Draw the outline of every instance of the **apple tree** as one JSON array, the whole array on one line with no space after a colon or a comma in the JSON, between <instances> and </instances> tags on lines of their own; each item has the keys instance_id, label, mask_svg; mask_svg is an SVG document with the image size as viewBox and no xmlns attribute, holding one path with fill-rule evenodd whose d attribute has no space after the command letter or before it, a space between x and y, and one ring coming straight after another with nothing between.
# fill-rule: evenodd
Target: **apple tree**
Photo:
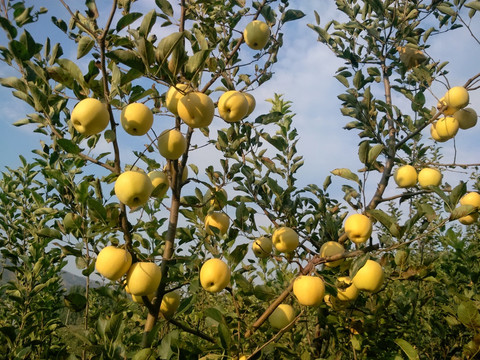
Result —
<instances>
[{"instance_id":1,"label":"apple tree","mask_svg":"<svg viewBox=\"0 0 480 360\"><path fill-rule=\"evenodd\" d=\"M29 1L2 2L0 22L8 45L1 48L1 60L15 71L0 82L33 111L13 125L27 127L41 136L41 145L30 162L22 158L22 168L5 171L1 184L2 257L16 277L0 288L4 302L0 308L0 349L14 358L130 358L139 359L302 358L474 358L479 351L478 275L477 205L462 197L477 190L477 164L442 163L442 148L454 143L452 125L458 131L460 112L472 122L472 113L464 114L468 100L479 85L475 69L469 79L436 93L435 86L448 78L448 65L427 56L433 38L466 27L476 39L467 19L475 19L480 2L369 1L337 0L338 18L326 22L315 12L316 23L308 25L323 45L346 63L333 75L345 87L340 114L350 118L344 128L358 133L359 171L338 167L321 184L299 185L298 172L304 162L296 147L299 140L291 101L273 93L268 114L254 113L255 100L247 95L275 75L272 68L282 54L283 34L289 23L305 16L286 1L144 1L114 0L107 5L86 0L84 6L59 0L60 12L50 17L56 33L43 38L36 32L53 10ZM85 292L62 292L59 273L72 259L85 278ZM467 177L457 184L432 182L436 172L417 183L417 172L424 168L466 169ZM414 181L400 179L402 165L413 165ZM102 287L93 286L97 269L104 278ZM343 199L331 189L341 178ZM437 130L435 143L423 129ZM70 313L82 314L73 323Z\"/></svg>"}]
</instances>

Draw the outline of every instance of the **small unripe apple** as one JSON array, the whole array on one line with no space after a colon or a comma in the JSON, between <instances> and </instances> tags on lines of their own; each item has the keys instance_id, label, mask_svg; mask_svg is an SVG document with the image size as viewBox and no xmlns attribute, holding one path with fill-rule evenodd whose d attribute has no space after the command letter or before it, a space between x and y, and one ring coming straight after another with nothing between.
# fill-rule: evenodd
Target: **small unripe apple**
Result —
<instances>
[{"instance_id":1,"label":"small unripe apple","mask_svg":"<svg viewBox=\"0 0 480 360\"><path fill-rule=\"evenodd\" d=\"M362 214L352 214L346 219L344 228L347 236L351 241L358 244L365 243L370 237L372 233L373 228L372 221L366 216Z\"/></svg>"},{"instance_id":2,"label":"small unripe apple","mask_svg":"<svg viewBox=\"0 0 480 360\"><path fill-rule=\"evenodd\" d=\"M179 130L175 129L169 129L162 132L158 138L158 148L161 155L167 159L172 160L176 160L180 158L187 149L187 142L184 136Z\"/></svg>"},{"instance_id":3,"label":"small unripe apple","mask_svg":"<svg viewBox=\"0 0 480 360\"><path fill-rule=\"evenodd\" d=\"M366 261L363 267L358 270L353 279L353 283L357 289L366 291L371 292L376 292L380 289L383 284L384 278L384 273L383 269L379 263L370 259Z\"/></svg>"},{"instance_id":4,"label":"small unripe apple","mask_svg":"<svg viewBox=\"0 0 480 360\"><path fill-rule=\"evenodd\" d=\"M476 111L472 108L465 108L457 111L453 114L453 117L456 118L459 124L459 128L465 130L471 128L475 126L477 122L477 115Z\"/></svg>"},{"instance_id":5,"label":"small unripe apple","mask_svg":"<svg viewBox=\"0 0 480 360\"><path fill-rule=\"evenodd\" d=\"M268 41L270 36L270 29L268 25L264 22L259 20L255 20L246 25L243 34L245 43L252 49L256 50L260 50L264 48Z\"/></svg>"},{"instance_id":6,"label":"small unripe apple","mask_svg":"<svg viewBox=\"0 0 480 360\"><path fill-rule=\"evenodd\" d=\"M255 255L260 258L264 258L269 256L272 250L273 245L271 239L265 236L263 236L256 239L255 240L252 244L252 248Z\"/></svg>"},{"instance_id":7,"label":"small unripe apple","mask_svg":"<svg viewBox=\"0 0 480 360\"><path fill-rule=\"evenodd\" d=\"M134 209L147 203L154 188L150 179L147 174L137 171L126 171L119 175L115 183L114 190L118 200L132 209Z\"/></svg>"},{"instance_id":8,"label":"small unripe apple","mask_svg":"<svg viewBox=\"0 0 480 360\"><path fill-rule=\"evenodd\" d=\"M394 180L399 187L402 188L406 188L415 186L417 182L417 172L415 168L413 166L409 165L404 165L397 168L394 174Z\"/></svg>"},{"instance_id":9,"label":"small unripe apple","mask_svg":"<svg viewBox=\"0 0 480 360\"><path fill-rule=\"evenodd\" d=\"M212 227L213 227L217 228L220 234L221 235L225 235L229 227L230 221L229 216L222 212L214 212L209 214L205 217L205 218L204 222L206 231L209 235L213 235L214 233L212 229Z\"/></svg>"},{"instance_id":10,"label":"small unripe apple","mask_svg":"<svg viewBox=\"0 0 480 360\"><path fill-rule=\"evenodd\" d=\"M289 227L284 226L276 229L272 236L272 242L276 249L280 252L287 253L292 252L298 247L299 243L299 237L297 233L293 229Z\"/></svg>"},{"instance_id":11,"label":"small unripe apple","mask_svg":"<svg viewBox=\"0 0 480 360\"><path fill-rule=\"evenodd\" d=\"M249 109L249 104L243 93L236 91L232 90L224 93L220 96L218 103L218 109L220 117L226 121L230 123L237 122L244 118L247 114Z\"/></svg>"},{"instance_id":12,"label":"small unripe apple","mask_svg":"<svg viewBox=\"0 0 480 360\"><path fill-rule=\"evenodd\" d=\"M71 120L74 127L78 132L86 136L94 135L101 132L108 126L110 119L110 115L106 105L97 99L93 98L85 98L76 104L71 114Z\"/></svg>"},{"instance_id":13,"label":"small unripe apple","mask_svg":"<svg viewBox=\"0 0 480 360\"><path fill-rule=\"evenodd\" d=\"M438 186L440 185L442 180L442 176L441 172L437 169L433 168L422 168L418 174L418 182L421 187L425 188L429 186Z\"/></svg>"},{"instance_id":14,"label":"small unripe apple","mask_svg":"<svg viewBox=\"0 0 480 360\"><path fill-rule=\"evenodd\" d=\"M200 272L200 281L201 285L205 290L209 292L216 293L221 291L229 284L230 280L231 273L229 268L227 264L223 261L217 258L213 258L206 261L202 266Z\"/></svg>"},{"instance_id":15,"label":"small unripe apple","mask_svg":"<svg viewBox=\"0 0 480 360\"><path fill-rule=\"evenodd\" d=\"M295 310L291 305L287 304L280 304L272 313L268 318L270 325L275 329L279 330L284 328L292 322L295 318Z\"/></svg>"},{"instance_id":16,"label":"small unripe apple","mask_svg":"<svg viewBox=\"0 0 480 360\"><path fill-rule=\"evenodd\" d=\"M96 270L103 276L110 280L115 281L121 278L129 269L132 263L132 256L126 249L118 248L114 246L107 246L101 250L98 255L95 264Z\"/></svg>"},{"instance_id":17,"label":"small unripe apple","mask_svg":"<svg viewBox=\"0 0 480 360\"><path fill-rule=\"evenodd\" d=\"M343 246L343 245L338 242L334 241L327 241L321 246L320 251L320 256L323 257L328 257L336 255L344 254L345 250ZM328 267L335 267L340 265L344 260L345 259L341 259L333 261L324 263Z\"/></svg>"},{"instance_id":18,"label":"small unripe apple","mask_svg":"<svg viewBox=\"0 0 480 360\"><path fill-rule=\"evenodd\" d=\"M147 296L154 293L157 289L160 283L161 277L161 271L160 267L156 264L152 262L137 262L132 265L129 270L127 274L127 283L129 291L132 295L141 296Z\"/></svg>"},{"instance_id":19,"label":"small unripe apple","mask_svg":"<svg viewBox=\"0 0 480 360\"><path fill-rule=\"evenodd\" d=\"M213 120L215 109L214 103L208 95L200 92L190 92L179 99L177 107L178 114L185 124L186 124L192 128L201 128L209 126Z\"/></svg>"},{"instance_id":20,"label":"small unripe apple","mask_svg":"<svg viewBox=\"0 0 480 360\"><path fill-rule=\"evenodd\" d=\"M141 103L130 103L122 110L120 118L121 124L125 131L129 134L134 136L138 136L145 135L150 129L153 124L153 114L151 110L145 104Z\"/></svg>"},{"instance_id":21,"label":"small unripe apple","mask_svg":"<svg viewBox=\"0 0 480 360\"><path fill-rule=\"evenodd\" d=\"M323 279L317 276L300 276L294 280L293 287L293 292L299 303L306 306L317 306L321 304L323 300L325 292L325 287Z\"/></svg>"}]
</instances>

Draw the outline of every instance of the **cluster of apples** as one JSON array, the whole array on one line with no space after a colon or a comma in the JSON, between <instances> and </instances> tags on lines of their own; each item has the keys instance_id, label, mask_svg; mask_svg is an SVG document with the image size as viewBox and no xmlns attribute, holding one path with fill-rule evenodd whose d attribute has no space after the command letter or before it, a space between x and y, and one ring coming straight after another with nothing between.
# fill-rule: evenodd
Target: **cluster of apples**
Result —
<instances>
[{"instance_id":1,"label":"cluster of apples","mask_svg":"<svg viewBox=\"0 0 480 360\"><path fill-rule=\"evenodd\" d=\"M395 170L394 175L394 180L398 187L403 188L408 188L416 186L417 182L423 188L427 188L430 186L440 186L442 179L442 174L437 168L428 168L430 167L422 168L417 174L417 170L411 165L402 165Z\"/></svg>"},{"instance_id":2,"label":"cluster of apples","mask_svg":"<svg viewBox=\"0 0 480 360\"><path fill-rule=\"evenodd\" d=\"M125 249L112 246L106 246L98 254L95 265L97 272L106 278L112 281L117 281L125 276L124 285L125 291L131 295L133 301L143 304L142 296L147 296L151 302L155 296L161 280L161 270L159 266L153 262L144 261L132 263L132 255ZM165 294L162 300L160 308L161 313L167 318L172 316L178 308L180 301L180 295L178 291L170 291Z\"/></svg>"},{"instance_id":3,"label":"cluster of apples","mask_svg":"<svg viewBox=\"0 0 480 360\"><path fill-rule=\"evenodd\" d=\"M469 94L466 88L462 86L456 86L449 89L439 101L437 105L437 109L442 111L445 116L432 123L430 130L431 135L434 140L440 142L444 142L454 137L457 133L459 129L465 130L474 127L477 122L477 112L472 108L466 108L469 102Z\"/></svg>"}]
</instances>

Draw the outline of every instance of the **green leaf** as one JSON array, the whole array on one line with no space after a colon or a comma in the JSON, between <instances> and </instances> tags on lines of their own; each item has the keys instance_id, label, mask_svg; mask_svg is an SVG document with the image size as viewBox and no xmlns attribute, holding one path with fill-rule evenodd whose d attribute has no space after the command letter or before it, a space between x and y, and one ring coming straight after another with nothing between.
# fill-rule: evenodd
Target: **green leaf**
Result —
<instances>
[{"instance_id":1,"label":"green leaf","mask_svg":"<svg viewBox=\"0 0 480 360\"><path fill-rule=\"evenodd\" d=\"M152 9L152 10L145 15L139 28L139 34L142 36L146 38L147 37L156 21L156 17L157 17L155 10Z\"/></svg>"},{"instance_id":2,"label":"green leaf","mask_svg":"<svg viewBox=\"0 0 480 360\"><path fill-rule=\"evenodd\" d=\"M464 6L468 8L474 9L475 10L480 11L480 1L478 0L474 1L472 1L470 2L465 4Z\"/></svg>"},{"instance_id":3,"label":"green leaf","mask_svg":"<svg viewBox=\"0 0 480 360\"><path fill-rule=\"evenodd\" d=\"M452 16L456 16L456 12L454 9L447 5L443 3L440 3L440 4L436 6L436 9L440 11L441 13Z\"/></svg>"},{"instance_id":4,"label":"green leaf","mask_svg":"<svg viewBox=\"0 0 480 360\"><path fill-rule=\"evenodd\" d=\"M383 151L384 147L382 144L377 144L374 146L369 150L367 160L368 164L372 164L377 158L381 153Z\"/></svg>"},{"instance_id":5,"label":"green leaf","mask_svg":"<svg viewBox=\"0 0 480 360\"><path fill-rule=\"evenodd\" d=\"M264 301L268 301L274 298L276 294L273 290L265 285L258 285L254 287L254 295L260 300Z\"/></svg>"},{"instance_id":6,"label":"green leaf","mask_svg":"<svg viewBox=\"0 0 480 360\"><path fill-rule=\"evenodd\" d=\"M157 5L164 14L168 16L173 16L174 12L173 13L173 8L168 0L155 0L156 5Z\"/></svg>"},{"instance_id":7,"label":"green leaf","mask_svg":"<svg viewBox=\"0 0 480 360\"><path fill-rule=\"evenodd\" d=\"M362 268L370 257L370 256L368 253L354 259L350 267L349 272L349 276L352 280L353 278L360 268Z\"/></svg>"},{"instance_id":8,"label":"green leaf","mask_svg":"<svg viewBox=\"0 0 480 360\"><path fill-rule=\"evenodd\" d=\"M410 360L418 360L420 359L418 354L414 347L409 343L406 341L402 339L396 339L395 342L403 351L407 356Z\"/></svg>"},{"instance_id":9,"label":"green leaf","mask_svg":"<svg viewBox=\"0 0 480 360\"><path fill-rule=\"evenodd\" d=\"M8 33L8 37L10 40L15 38L17 35L17 29L11 24L9 20L3 17L0 17L0 26Z\"/></svg>"},{"instance_id":10,"label":"green leaf","mask_svg":"<svg viewBox=\"0 0 480 360\"><path fill-rule=\"evenodd\" d=\"M361 163L366 164L368 163L368 156L370 148L370 145L368 140L365 140L360 143L358 150L358 156Z\"/></svg>"},{"instance_id":11,"label":"green leaf","mask_svg":"<svg viewBox=\"0 0 480 360\"><path fill-rule=\"evenodd\" d=\"M334 175L339 176L348 180L350 180L360 183L358 176L350 170L346 168L338 168L333 170L330 172Z\"/></svg>"},{"instance_id":12,"label":"green leaf","mask_svg":"<svg viewBox=\"0 0 480 360\"><path fill-rule=\"evenodd\" d=\"M480 328L480 315L476 306L472 301L464 301L458 305L457 312L457 316L460 322L466 326L472 328Z\"/></svg>"},{"instance_id":13,"label":"green leaf","mask_svg":"<svg viewBox=\"0 0 480 360\"><path fill-rule=\"evenodd\" d=\"M68 139L62 138L57 140L58 145L64 150L68 153L73 154L78 154L82 151L81 150L77 144L70 140Z\"/></svg>"},{"instance_id":14,"label":"green leaf","mask_svg":"<svg viewBox=\"0 0 480 360\"><path fill-rule=\"evenodd\" d=\"M28 92L28 89L25 83L20 79L16 77L8 77L6 78L0 78L0 84L5 87L12 88L13 88L19 91L26 93Z\"/></svg>"},{"instance_id":15,"label":"green leaf","mask_svg":"<svg viewBox=\"0 0 480 360\"><path fill-rule=\"evenodd\" d=\"M109 339L114 340L117 338L120 333L120 330L122 326L123 322L123 314L119 314L113 315L107 322L105 328L105 334Z\"/></svg>"},{"instance_id":16,"label":"green leaf","mask_svg":"<svg viewBox=\"0 0 480 360\"><path fill-rule=\"evenodd\" d=\"M181 42L184 36L184 32L177 32L167 36L160 41L157 47L156 52L157 61L160 63L164 63L173 51L177 45Z\"/></svg>"},{"instance_id":17,"label":"green leaf","mask_svg":"<svg viewBox=\"0 0 480 360\"><path fill-rule=\"evenodd\" d=\"M248 252L249 244L240 244L230 253L228 257L231 263L232 262L235 266L238 264L243 260L247 253Z\"/></svg>"},{"instance_id":18,"label":"green leaf","mask_svg":"<svg viewBox=\"0 0 480 360\"><path fill-rule=\"evenodd\" d=\"M142 72L145 70L145 66L141 58L135 54L135 52L131 50L126 50L118 49L107 53L106 56L111 59L126 65L138 71Z\"/></svg>"},{"instance_id":19,"label":"green leaf","mask_svg":"<svg viewBox=\"0 0 480 360\"><path fill-rule=\"evenodd\" d=\"M89 52L93 47L95 43L95 42L91 37L87 36L82 36L79 41L78 43L77 52L77 59L79 59L88 54Z\"/></svg>"},{"instance_id":20,"label":"green leaf","mask_svg":"<svg viewBox=\"0 0 480 360\"><path fill-rule=\"evenodd\" d=\"M137 19L141 18L143 14L141 13L135 12L131 12L133 13L129 13L118 20L116 27L116 31L118 32L129 25L136 21Z\"/></svg>"},{"instance_id":21,"label":"green leaf","mask_svg":"<svg viewBox=\"0 0 480 360\"><path fill-rule=\"evenodd\" d=\"M208 317L212 319L220 324L226 324L226 320L221 311L216 308L212 307L208 308L204 311L205 318L206 317Z\"/></svg>"},{"instance_id":22,"label":"green leaf","mask_svg":"<svg viewBox=\"0 0 480 360\"><path fill-rule=\"evenodd\" d=\"M450 215L449 220L455 220L468 215L476 211L477 209L475 206L471 205L461 205L453 210Z\"/></svg>"},{"instance_id":23,"label":"green leaf","mask_svg":"<svg viewBox=\"0 0 480 360\"><path fill-rule=\"evenodd\" d=\"M302 18L305 16L305 12L304 14L301 10L288 9L284 14L282 18L282 23L287 23L285 22L297 20Z\"/></svg>"},{"instance_id":24,"label":"green leaf","mask_svg":"<svg viewBox=\"0 0 480 360\"><path fill-rule=\"evenodd\" d=\"M456 205L459 201L462 196L466 194L467 190L466 183L462 181L460 181L459 185L456 186L451 192L449 197L451 205Z\"/></svg>"},{"instance_id":25,"label":"green leaf","mask_svg":"<svg viewBox=\"0 0 480 360\"><path fill-rule=\"evenodd\" d=\"M147 348L137 351L132 357L132 360L145 360L152 359L153 351L153 349ZM167 338L170 333L163 338L162 340L162 344L165 339L166 336Z\"/></svg>"},{"instance_id":26,"label":"green leaf","mask_svg":"<svg viewBox=\"0 0 480 360\"><path fill-rule=\"evenodd\" d=\"M334 76L337 80L347 88L349 88L349 83L346 77L342 75L339 74L339 75Z\"/></svg>"},{"instance_id":27,"label":"green leaf","mask_svg":"<svg viewBox=\"0 0 480 360\"><path fill-rule=\"evenodd\" d=\"M185 65L185 68L187 75L188 78L192 78L194 75L202 70L207 59L211 51L207 50L202 50L200 51L199 51L189 58Z\"/></svg>"},{"instance_id":28,"label":"green leaf","mask_svg":"<svg viewBox=\"0 0 480 360\"><path fill-rule=\"evenodd\" d=\"M270 124L271 123L275 123L282 119L283 115L281 112L273 112L271 113L258 116L255 120L255 123L260 123L264 125Z\"/></svg>"},{"instance_id":29,"label":"green leaf","mask_svg":"<svg viewBox=\"0 0 480 360\"><path fill-rule=\"evenodd\" d=\"M82 87L85 85L85 81L82 73L80 69L75 62L72 61L68 59L62 58L58 59L57 58L57 63L73 77L73 79L77 81Z\"/></svg>"},{"instance_id":30,"label":"green leaf","mask_svg":"<svg viewBox=\"0 0 480 360\"><path fill-rule=\"evenodd\" d=\"M232 341L230 331L227 325L222 323L218 327L218 332L221 344L221 346L225 349L229 349Z\"/></svg>"},{"instance_id":31,"label":"green leaf","mask_svg":"<svg viewBox=\"0 0 480 360\"><path fill-rule=\"evenodd\" d=\"M45 227L38 231L37 230L37 235L49 238L62 239L62 235L61 232L55 229Z\"/></svg>"}]
</instances>

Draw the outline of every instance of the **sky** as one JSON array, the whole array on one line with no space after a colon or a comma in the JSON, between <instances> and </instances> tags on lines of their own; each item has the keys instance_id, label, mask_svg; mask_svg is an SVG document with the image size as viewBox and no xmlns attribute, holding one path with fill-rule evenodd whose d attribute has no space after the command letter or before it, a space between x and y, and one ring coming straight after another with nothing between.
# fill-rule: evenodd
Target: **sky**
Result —
<instances>
[{"instance_id":1,"label":"sky","mask_svg":"<svg viewBox=\"0 0 480 360\"><path fill-rule=\"evenodd\" d=\"M317 41L317 34L307 27L307 23L315 23L314 9L320 14L322 24L333 18L340 18L333 1L316 1L290 0L290 8L301 10L307 15L298 21L287 23L284 28L284 46L280 50L279 61L274 65L274 78L252 92L257 101L257 107L252 117L268 112L271 106L263 100L273 97L275 93L284 95L284 99L292 102L291 110L295 113L294 124L298 131L300 140L297 146L298 153L304 157L305 163L297 175L299 187L313 183L321 186L332 169L339 168L349 168L354 172L362 167L357 156L359 139L355 131L346 131L342 127L352 119L343 117L340 112L341 103L337 96L346 89L334 78L336 69L344 65L322 44ZM32 127L14 128L11 124L33 111L20 101L12 97L10 89L0 88L0 104L3 109L3 116L0 122L0 171L6 166L13 167L19 166L18 155L30 156L30 149L38 148L40 137L32 133ZM450 73L448 77L451 85L462 85L470 77L480 72L478 61L480 57L480 45L474 41L465 28L434 38L428 53L434 59L451 62L448 66ZM478 141L480 125L474 128L458 134L455 142L457 163L477 163L480 145ZM128 144L124 149L124 163L132 162L134 158L127 149L141 150L146 140ZM442 145L445 163L452 162L454 158L454 144L452 140ZM454 185L461 179L467 181L466 174L452 171L444 173L444 179ZM341 185L349 182L339 178L335 179L329 191L338 199L342 199ZM55 27L47 28L40 27L38 35L61 39L62 35ZM210 155L206 151L193 153L190 161L203 165ZM375 189L378 176L372 175L369 179L366 196L369 200ZM471 104L480 114L480 90L471 93ZM434 84L432 90L437 97L442 96L446 89L440 84ZM152 8L153 0L139 2L133 5L146 10ZM0 64L0 77L12 76L11 70ZM47 8L57 9L53 13L60 11L62 5L52 5L51 1L42 0ZM391 184L386 196L398 194L400 190ZM480 22L476 16L477 22L473 21L475 33L480 37ZM76 49L67 49L67 53L75 59ZM394 98L399 104L409 106L402 99ZM85 65L88 59L80 59L79 66ZM428 100L433 106L437 103L432 97ZM214 128L221 125L212 125L212 134Z\"/></svg>"}]
</instances>

